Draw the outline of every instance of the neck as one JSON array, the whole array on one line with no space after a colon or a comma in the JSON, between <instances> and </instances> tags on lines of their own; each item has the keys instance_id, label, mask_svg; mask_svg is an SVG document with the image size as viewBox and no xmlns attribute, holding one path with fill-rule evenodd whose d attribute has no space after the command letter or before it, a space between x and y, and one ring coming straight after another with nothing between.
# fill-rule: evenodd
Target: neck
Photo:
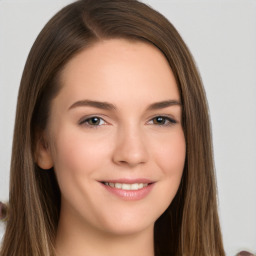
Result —
<instances>
[{"instance_id":1,"label":"neck","mask_svg":"<svg viewBox=\"0 0 256 256\"><path fill-rule=\"evenodd\" d=\"M76 220L68 219L61 215L57 232L56 243L56 248L57 256L97 256L101 255L103 256L107 255L116 256L154 256L154 243L153 226L139 232L130 234L114 234L95 229L86 223L82 223Z\"/></svg>"}]
</instances>

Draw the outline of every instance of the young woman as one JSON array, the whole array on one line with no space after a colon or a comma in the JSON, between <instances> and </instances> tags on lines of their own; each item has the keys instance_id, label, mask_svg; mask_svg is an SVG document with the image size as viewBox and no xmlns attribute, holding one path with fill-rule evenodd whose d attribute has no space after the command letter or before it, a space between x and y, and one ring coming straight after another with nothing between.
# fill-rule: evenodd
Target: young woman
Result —
<instances>
[{"instance_id":1,"label":"young woman","mask_svg":"<svg viewBox=\"0 0 256 256\"><path fill-rule=\"evenodd\" d=\"M210 129L206 97L191 54L176 30L163 16L144 4L133 0L103 0L99 1L81 0L67 6L54 16L40 33L29 54L20 85L13 143L9 205L6 229L1 250L1 256L24 255L42 256L55 255L63 256L70 255L121 255L148 256L159 255L220 256L224 255L217 209L215 180Z\"/></svg>"}]
</instances>

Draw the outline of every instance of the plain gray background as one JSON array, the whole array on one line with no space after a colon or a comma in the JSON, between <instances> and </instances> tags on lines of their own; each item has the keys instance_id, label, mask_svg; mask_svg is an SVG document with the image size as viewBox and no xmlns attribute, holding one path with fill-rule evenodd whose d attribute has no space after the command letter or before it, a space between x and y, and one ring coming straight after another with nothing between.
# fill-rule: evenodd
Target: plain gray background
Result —
<instances>
[{"instance_id":1,"label":"plain gray background","mask_svg":"<svg viewBox=\"0 0 256 256\"><path fill-rule=\"evenodd\" d=\"M256 254L256 129L256 0L250 0L196 0L143 0L162 13L171 21L181 34L193 54L201 74L206 90L209 102L212 126L219 199L219 209L225 249L228 256L235 255L239 250L246 249ZM0 0L0 201L8 201L9 169L16 100L19 83L25 61L31 46L40 30L53 14L70 1L66 0L53 0L49 1L35 0ZM3 233L3 226L1 226L0 237Z\"/></svg>"}]
</instances>

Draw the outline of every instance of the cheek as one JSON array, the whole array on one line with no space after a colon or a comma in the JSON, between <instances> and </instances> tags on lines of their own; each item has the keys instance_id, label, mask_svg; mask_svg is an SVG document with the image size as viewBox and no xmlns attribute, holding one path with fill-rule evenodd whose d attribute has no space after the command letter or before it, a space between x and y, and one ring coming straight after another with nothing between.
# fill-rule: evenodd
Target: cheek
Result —
<instances>
[{"instance_id":1,"label":"cheek","mask_svg":"<svg viewBox=\"0 0 256 256\"><path fill-rule=\"evenodd\" d=\"M167 209L170 204L175 196L179 187L183 172L186 154L186 145L184 136L183 131L179 131L173 135L169 138L161 141L161 146L159 143L157 151L155 149L155 162L161 171L162 178L159 184L159 198L164 198L161 202L162 208L163 211Z\"/></svg>"},{"instance_id":2,"label":"cheek","mask_svg":"<svg viewBox=\"0 0 256 256\"><path fill-rule=\"evenodd\" d=\"M97 140L80 131L78 133L77 128L70 127L62 128L55 132L53 149L53 153L54 159L56 164L60 164L70 168L79 170L81 168L74 168L82 165L83 167L86 162L87 166L91 164L93 165L100 159L102 159L102 155L105 151L105 146L101 143L97 143L96 144Z\"/></svg>"},{"instance_id":3,"label":"cheek","mask_svg":"<svg viewBox=\"0 0 256 256\"><path fill-rule=\"evenodd\" d=\"M87 178L91 178L95 174L95 170L99 169L100 166L104 166L104 162L106 158L107 151L106 148L108 146L101 143L95 143L95 140L87 136L82 133L77 132L77 130L62 127L62 129L60 129L55 133L54 140L54 145L52 145L52 151L54 166L57 177L60 187L65 187L65 191L72 183L74 187L81 182L81 177L85 183Z\"/></svg>"},{"instance_id":4,"label":"cheek","mask_svg":"<svg viewBox=\"0 0 256 256\"><path fill-rule=\"evenodd\" d=\"M166 139L161 141L161 144L158 145L157 150L155 147L155 160L157 164L160 168L165 176L181 176L183 171L185 161L186 153L186 145L184 135L182 130L181 130Z\"/></svg>"}]
</instances>

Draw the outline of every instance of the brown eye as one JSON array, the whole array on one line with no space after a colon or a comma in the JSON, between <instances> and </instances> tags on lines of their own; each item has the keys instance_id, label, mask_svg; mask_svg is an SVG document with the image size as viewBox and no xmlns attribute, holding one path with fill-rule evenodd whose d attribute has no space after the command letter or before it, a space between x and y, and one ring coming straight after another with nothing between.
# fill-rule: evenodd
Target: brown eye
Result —
<instances>
[{"instance_id":1,"label":"brown eye","mask_svg":"<svg viewBox=\"0 0 256 256\"><path fill-rule=\"evenodd\" d=\"M89 119L87 120L89 121L87 121L89 125L99 125L100 123L100 121L101 119L97 117L93 117Z\"/></svg>"},{"instance_id":2,"label":"brown eye","mask_svg":"<svg viewBox=\"0 0 256 256\"><path fill-rule=\"evenodd\" d=\"M151 119L150 123L154 125L163 126L167 126L178 123L173 119L169 117L163 116L156 116L158 117L153 117L155 118Z\"/></svg>"},{"instance_id":3,"label":"brown eye","mask_svg":"<svg viewBox=\"0 0 256 256\"><path fill-rule=\"evenodd\" d=\"M166 121L166 118L162 117L157 117L153 119L153 123L159 125L164 125Z\"/></svg>"},{"instance_id":4,"label":"brown eye","mask_svg":"<svg viewBox=\"0 0 256 256\"><path fill-rule=\"evenodd\" d=\"M100 126L106 124L106 122L101 118L96 116L92 116L94 117L87 118L83 120L80 122L78 123L81 125L85 125L90 127L91 125L91 127L96 126L94 127Z\"/></svg>"}]
</instances>

